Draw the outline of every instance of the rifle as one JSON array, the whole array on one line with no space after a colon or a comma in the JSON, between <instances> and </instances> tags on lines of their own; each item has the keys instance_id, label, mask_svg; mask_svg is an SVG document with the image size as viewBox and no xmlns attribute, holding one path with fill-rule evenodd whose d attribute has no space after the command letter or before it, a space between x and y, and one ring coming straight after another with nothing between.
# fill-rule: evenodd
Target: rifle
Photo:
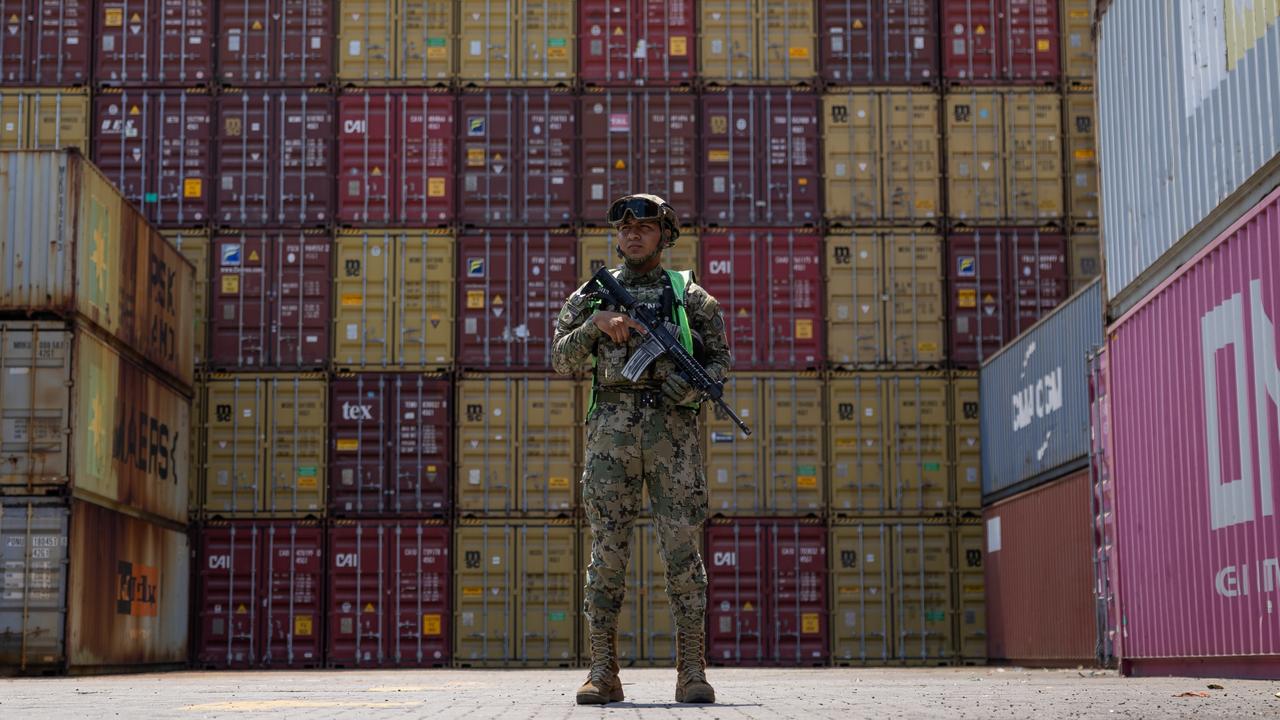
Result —
<instances>
[{"instance_id":1,"label":"rifle","mask_svg":"<svg viewBox=\"0 0 1280 720\"><path fill-rule=\"evenodd\" d=\"M723 382L713 379L701 365L683 346L668 328L668 324L661 319L648 307L640 303L620 284L607 267L603 267L594 274L593 281L595 288L592 293L606 304L616 307L644 325L648 330L650 337L658 342L663 350L673 361L681 375L701 394L702 398L714 402L737 426L745 435L750 436L751 430L734 412L723 399Z\"/></svg>"}]
</instances>

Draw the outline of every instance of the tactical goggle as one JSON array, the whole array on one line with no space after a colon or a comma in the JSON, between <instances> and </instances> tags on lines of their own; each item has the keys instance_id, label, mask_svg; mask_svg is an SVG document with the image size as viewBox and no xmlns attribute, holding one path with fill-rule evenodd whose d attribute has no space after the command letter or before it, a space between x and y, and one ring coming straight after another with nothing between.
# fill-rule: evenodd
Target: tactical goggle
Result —
<instances>
[{"instance_id":1,"label":"tactical goggle","mask_svg":"<svg viewBox=\"0 0 1280 720\"><path fill-rule=\"evenodd\" d=\"M610 206L607 216L607 220L610 224L617 225L627 220L629 216L634 221L657 221L661 219L661 205L649 199L632 197L619 199Z\"/></svg>"}]
</instances>

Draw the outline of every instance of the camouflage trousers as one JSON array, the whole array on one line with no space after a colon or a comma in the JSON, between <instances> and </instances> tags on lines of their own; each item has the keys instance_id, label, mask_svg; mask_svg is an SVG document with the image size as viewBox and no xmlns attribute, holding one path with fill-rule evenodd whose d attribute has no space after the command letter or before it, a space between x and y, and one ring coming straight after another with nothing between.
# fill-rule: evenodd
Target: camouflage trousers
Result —
<instances>
[{"instance_id":1,"label":"camouflage trousers","mask_svg":"<svg viewBox=\"0 0 1280 720\"><path fill-rule=\"evenodd\" d=\"M706 606L706 574L699 550L702 524L708 512L707 488L698 439L697 412L660 403L658 407L646 407L630 397L619 402L600 402L588 421L582 498L593 536L583 609L593 628L615 629L626 592L625 577L630 558L634 524L641 511L643 486L648 488L661 556L665 563L668 593L676 625L702 625Z\"/></svg>"}]
</instances>

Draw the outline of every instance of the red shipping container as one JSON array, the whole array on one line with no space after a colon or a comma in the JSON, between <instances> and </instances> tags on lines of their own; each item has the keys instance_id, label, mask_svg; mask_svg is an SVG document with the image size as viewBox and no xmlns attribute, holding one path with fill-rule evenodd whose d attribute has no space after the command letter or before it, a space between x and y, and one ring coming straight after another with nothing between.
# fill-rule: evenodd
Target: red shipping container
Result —
<instances>
[{"instance_id":1,"label":"red shipping container","mask_svg":"<svg viewBox=\"0 0 1280 720\"><path fill-rule=\"evenodd\" d=\"M338 520L329 528L328 617L327 655L329 667L446 667L451 655L449 529L443 525L419 521L372 521Z\"/></svg>"},{"instance_id":2,"label":"red shipping container","mask_svg":"<svg viewBox=\"0 0 1280 720\"><path fill-rule=\"evenodd\" d=\"M447 93L421 89L408 90L355 90L339 98L338 169L338 219L344 223L386 226L434 227L447 225L454 218L454 97Z\"/></svg>"},{"instance_id":3,"label":"red shipping container","mask_svg":"<svg viewBox=\"0 0 1280 720\"><path fill-rule=\"evenodd\" d=\"M933 0L818 0L823 78L831 85L932 83L939 75L937 7Z\"/></svg>"},{"instance_id":4,"label":"red shipping container","mask_svg":"<svg viewBox=\"0 0 1280 720\"><path fill-rule=\"evenodd\" d=\"M331 95L292 90L225 90L218 99L217 222L223 226L246 227L269 227L324 226L332 220L334 101Z\"/></svg>"},{"instance_id":5,"label":"red shipping container","mask_svg":"<svg viewBox=\"0 0 1280 720\"><path fill-rule=\"evenodd\" d=\"M820 199L819 98L816 94L788 89L749 88L718 88L701 96L701 116L703 140L701 206L702 221L709 226L753 225L816 225L821 216Z\"/></svg>"},{"instance_id":6,"label":"red shipping container","mask_svg":"<svg viewBox=\"0 0 1280 720\"><path fill-rule=\"evenodd\" d=\"M549 371L551 367L551 348L557 318L565 300L579 287L576 237L554 231L512 231L465 235L458 239L457 364L464 369Z\"/></svg>"},{"instance_id":7,"label":"red shipping container","mask_svg":"<svg viewBox=\"0 0 1280 720\"><path fill-rule=\"evenodd\" d=\"M201 528L197 568L199 583L196 612L199 620L195 662L206 668L297 668L318 667L322 664L322 612L321 595L324 586L323 531L315 521L245 521L241 522L210 522Z\"/></svg>"},{"instance_id":8,"label":"red shipping container","mask_svg":"<svg viewBox=\"0 0 1280 720\"><path fill-rule=\"evenodd\" d=\"M643 191L658 195L668 200L679 213L691 219L697 211L696 178L697 154L697 101L694 95L683 91L609 91L584 94L581 103L582 143L582 171L579 195L584 224L604 225L608 206L613 200L626 194Z\"/></svg>"},{"instance_id":9,"label":"red shipping container","mask_svg":"<svg viewBox=\"0 0 1280 720\"><path fill-rule=\"evenodd\" d=\"M1127 673L1280 678L1280 616L1274 610L1280 587L1280 518L1275 505L1280 489L1280 444L1277 440L1277 416L1280 411L1280 356L1276 348L1276 326L1280 313L1280 193L1277 189L1107 329L1111 431L1109 445L1114 476L1120 610L1125 624L1120 668Z\"/></svg>"},{"instance_id":10,"label":"red shipping container","mask_svg":"<svg viewBox=\"0 0 1280 720\"><path fill-rule=\"evenodd\" d=\"M258 232L221 235L214 239L209 358L209 367L220 370L324 369L330 352L332 255L330 238L325 233L293 231Z\"/></svg>"},{"instance_id":11,"label":"red shipping container","mask_svg":"<svg viewBox=\"0 0 1280 720\"><path fill-rule=\"evenodd\" d=\"M202 91L149 89L104 91L94 98L95 129L92 160L109 180L157 226L181 228L203 226L209 221L212 189L214 100Z\"/></svg>"},{"instance_id":12,"label":"red shipping container","mask_svg":"<svg viewBox=\"0 0 1280 720\"><path fill-rule=\"evenodd\" d=\"M948 238L949 288L949 315L952 319L949 341L949 358L958 367L976 367L1062 302L1070 294L1066 258L1067 241L1065 235L1026 228L989 228L954 234Z\"/></svg>"},{"instance_id":13,"label":"red shipping container","mask_svg":"<svg viewBox=\"0 0 1280 720\"><path fill-rule=\"evenodd\" d=\"M567 226L578 216L575 199L578 173L576 161L577 123L577 99L561 90L543 89L488 89L463 95L460 102L460 217L465 223L478 226L525 225L552 227Z\"/></svg>"},{"instance_id":14,"label":"red shipping container","mask_svg":"<svg viewBox=\"0 0 1280 720\"><path fill-rule=\"evenodd\" d=\"M96 77L98 84L112 86L201 86L210 84L214 78L214 31L215 17L213 0L105 0L96 4L98 10Z\"/></svg>"},{"instance_id":15,"label":"red shipping container","mask_svg":"<svg viewBox=\"0 0 1280 720\"><path fill-rule=\"evenodd\" d=\"M428 516L448 513L452 456L451 387L447 380L428 378L419 373L339 376L330 383L330 413L329 508L333 517L405 515Z\"/></svg>"},{"instance_id":16,"label":"red shipping container","mask_svg":"<svg viewBox=\"0 0 1280 720\"><path fill-rule=\"evenodd\" d=\"M233 85L325 85L333 79L332 48L334 33L332 10L334 4L325 0L221 0L219 8L219 35L218 68L221 81Z\"/></svg>"},{"instance_id":17,"label":"red shipping container","mask_svg":"<svg viewBox=\"0 0 1280 720\"><path fill-rule=\"evenodd\" d=\"M1060 58L1059 5L1057 0L942 0L942 39L944 72L947 79L962 84L1057 82L1061 74Z\"/></svg>"},{"instance_id":18,"label":"red shipping container","mask_svg":"<svg viewBox=\"0 0 1280 720\"><path fill-rule=\"evenodd\" d=\"M699 283L719 302L724 316L728 338L734 357L734 368L740 370L784 370L821 368L825 360L824 295L821 264L822 241L817 232L737 228L705 231L701 236Z\"/></svg>"},{"instance_id":19,"label":"red shipping container","mask_svg":"<svg viewBox=\"0 0 1280 720\"><path fill-rule=\"evenodd\" d=\"M0 0L0 72L0 79L5 85L60 86L84 85L89 82L91 69L93 4L87 0Z\"/></svg>"},{"instance_id":20,"label":"red shipping container","mask_svg":"<svg viewBox=\"0 0 1280 720\"><path fill-rule=\"evenodd\" d=\"M828 658L827 549L826 529L820 525L780 519L718 521L706 528L705 559L708 575L708 662L717 665L825 665Z\"/></svg>"},{"instance_id":21,"label":"red shipping container","mask_svg":"<svg viewBox=\"0 0 1280 720\"><path fill-rule=\"evenodd\" d=\"M697 72L693 49L697 46L694 0L580 0L578 4L580 25L579 76L586 85L648 86L690 84Z\"/></svg>"}]
</instances>

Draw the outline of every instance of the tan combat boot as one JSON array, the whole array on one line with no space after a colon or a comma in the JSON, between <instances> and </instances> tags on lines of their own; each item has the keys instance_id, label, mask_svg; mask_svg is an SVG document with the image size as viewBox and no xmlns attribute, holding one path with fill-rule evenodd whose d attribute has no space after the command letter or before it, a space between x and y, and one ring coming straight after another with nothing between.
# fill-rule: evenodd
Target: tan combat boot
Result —
<instances>
[{"instance_id":1,"label":"tan combat boot","mask_svg":"<svg viewBox=\"0 0 1280 720\"><path fill-rule=\"evenodd\" d=\"M677 682L674 700L681 703L715 703L714 689L708 683L705 676L705 660L704 629L700 624L694 629L677 629Z\"/></svg>"},{"instance_id":2,"label":"tan combat boot","mask_svg":"<svg viewBox=\"0 0 1280 720\"><path fill-rule=\"evenodd\" d=\"M592 629L589 635L591 654L591 663L587 680L578 690L576 696L576 704L603 704L622 701L624 697L617 660L617 630L596 630Z\"/></svg>"}]
</instances>

